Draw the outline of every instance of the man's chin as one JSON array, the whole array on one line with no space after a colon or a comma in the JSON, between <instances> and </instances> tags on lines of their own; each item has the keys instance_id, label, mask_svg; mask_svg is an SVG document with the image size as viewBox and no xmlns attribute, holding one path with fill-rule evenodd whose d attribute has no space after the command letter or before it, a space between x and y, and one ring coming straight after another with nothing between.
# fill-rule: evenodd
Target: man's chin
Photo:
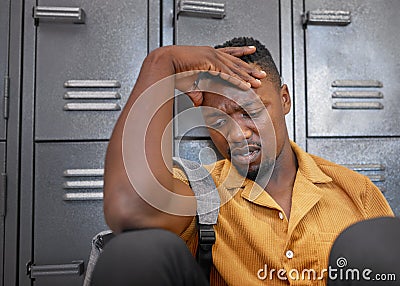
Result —
<instances>
[{"instance_id":1,"label":"man's chin","mask_svg":"<svg viewBox=\"0 0 400 286\"><path fill-rule=\"evenodd\" d=\"M269 180L271 173L272 173L275 161L273 160L272 160L264 162L260 165L252 166L253 165L247 166L240 165L233 162L232 162L235 167L240 175L258 183L259 184L262 182L266 185L269 182L264 182L262 181L268 180Z\"/></svg>"}]
</instances>

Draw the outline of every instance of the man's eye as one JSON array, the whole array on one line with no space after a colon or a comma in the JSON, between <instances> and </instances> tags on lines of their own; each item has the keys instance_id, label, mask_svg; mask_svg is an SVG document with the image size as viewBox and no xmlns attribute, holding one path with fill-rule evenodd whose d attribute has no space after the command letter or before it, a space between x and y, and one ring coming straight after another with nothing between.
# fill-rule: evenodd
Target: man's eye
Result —
<instances>
[{"instance_id":1,"label":"man's eye","mask_svg":"<svg viewBox=\"0 0 400 286\"><path fill-rule=\"evenodd\" d=\"M226 122L226 120L224 119L220 119L216 120L214 123L208 124L211 126L209 127L215 128L219 128L223 126Z\"/></svg>"},{"instance_id":2,"label":"man's eye","mask_svg":"<svg viewBox=\"0 0 400 286\"><path fill-rule=\"evenodd\" d=\"M260 116L261 111L257 111L253 112L247 112L243 114L244 117L248 117L253 118L258 116L259 114Z\"/></svg>"}]
</instances>

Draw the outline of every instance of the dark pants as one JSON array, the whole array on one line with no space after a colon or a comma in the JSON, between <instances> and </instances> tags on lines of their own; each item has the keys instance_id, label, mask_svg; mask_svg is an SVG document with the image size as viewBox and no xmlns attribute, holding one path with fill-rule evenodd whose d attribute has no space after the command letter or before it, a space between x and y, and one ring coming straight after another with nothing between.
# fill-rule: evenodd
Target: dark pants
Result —
<instances>
[{"instance_id":1,"label":"dark pants","mask_svg":"<svg viewBox=\"0 0 400 286\"><path fill-rule=\"evenodd\" d=\"M96 286L107 285L148 285L155 286L159 285L166 286L205 286L209 284L201 269L183 241L179 237L172 233L161 229L148 229L131 231L120 234L107 243L95 266L92 279L92 285Z\"/></svg>"},{"instance_id":2,"label":"dark pants","mask_svg":"<svg viewBox=\"0 0 400 286\"><path fill-rule=\"evenodd\" d=\"M400 218L384 217L359 222L351 226L339 235L332 248L329 263L331 270L328 286L334 286L354 285L365 286L371 285L378 286L383 286L400 285Z\"/></svg>"}]
</instances>

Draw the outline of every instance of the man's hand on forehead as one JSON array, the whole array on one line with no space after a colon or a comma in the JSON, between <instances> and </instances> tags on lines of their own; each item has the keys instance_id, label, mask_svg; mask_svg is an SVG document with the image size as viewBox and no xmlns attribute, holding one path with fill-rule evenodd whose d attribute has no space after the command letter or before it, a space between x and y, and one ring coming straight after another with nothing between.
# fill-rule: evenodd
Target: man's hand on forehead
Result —
<instances>
[{"instance_id":1,"label":"man's hand on forehead","mask_svg":"<svg viewBox=\"0 0 400 286\"><path fill-rule=\"evenodd\" d=\"M210 96L210 97L218 95L223 97L227 100L231 100L237 105L243 108L253 105L257 103L261 103L261 100L258 94L252 89L243 90L234 85L218 76L213 76L207 75L203 74L200 74L196 84L197 84L197 90L202 91L203 98Z\"/></svg>"},{"instance_id":2,"label":"man's hand on forehead","mask_svg":"<svg viewBox=\"0 0 400 286\"><path fill-rule=\"evenodd\" d=\"M226 81L242 90L249 90L251 87L256 88L261 86L261 79L266 78L266 73L255 66L240 60L240 56L252 54L256 51L256 47L233 47L217 49L209 47L180 46L167 47L167 56L171 58L176 77L175 78L175 88L185 92L192 100L195 106L201 105L202 101L202 97L201 88L197 88L196 81L198 75L204 72L211 75L216 76Z\"/></svg>"}]
</instances>

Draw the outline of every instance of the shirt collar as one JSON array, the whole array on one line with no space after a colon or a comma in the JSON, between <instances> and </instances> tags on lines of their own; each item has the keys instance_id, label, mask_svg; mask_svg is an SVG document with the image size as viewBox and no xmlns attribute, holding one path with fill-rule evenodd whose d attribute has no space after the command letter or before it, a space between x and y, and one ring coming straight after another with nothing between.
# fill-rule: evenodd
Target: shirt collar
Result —
<instances>
[{"instance_id":1,"label":"shirt collar","mask_svg":"<svg viewBox=\"0 0 400 286\"><path fill-rule=\"evenodd\" d=\"M308 180L315 184L318 183L327 183L333 180L323 172L318 166L310 154L301 149L297 144L292 141L290 141L291 146L296 156L298 163L299 168L298 171Z\"/></svg>"},{"instance_id":2,"label":"shirt collar","mask_svg":"<svg viewBox=\"0 0 400 286\"><path fill-rule=\"evenodd\" d=\"M298 163L298 170L306 179L315 184L322 183L327 183L333 180L323 172L318 166L310 154L301 149L297 144L292 141L290 141L291 146L296 156ZM229 160L225 160L225 163L221 171L220 182L218 183L228 189L232 189L244 187L249 184L253 184L254 182L240 175L236 169Z\"/></svg>"}]
</instances>

